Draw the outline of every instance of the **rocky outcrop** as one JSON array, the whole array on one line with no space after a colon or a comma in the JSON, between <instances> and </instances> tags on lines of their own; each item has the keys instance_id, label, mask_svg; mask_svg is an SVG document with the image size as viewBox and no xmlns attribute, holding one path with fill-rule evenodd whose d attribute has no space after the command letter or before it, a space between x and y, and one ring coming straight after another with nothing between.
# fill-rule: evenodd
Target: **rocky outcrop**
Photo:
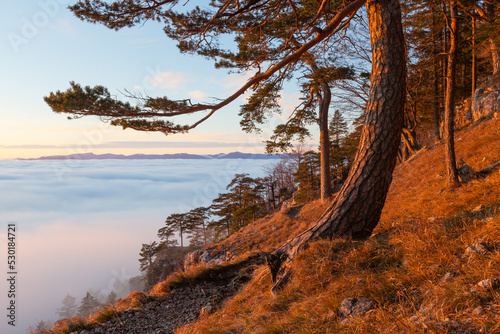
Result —
<instances>
[{"instance_id":1,"label":"rocky outcrop","mask_svg":"<svg viewBox=\"0 0 500 334\"><path fill-rule=\"evenodd\" d=\"M472 117L474 121L476 121L483 117L486 117L500 111L500 83L493 84L492 81L494 80L489 80L491 81L484 86L486 87L479 87L475 92L473 96L472 107Z\"/></svg>"},{"instance_id":2,"label":"rocky outcrop","mask_svg":"<svg viewBox=\"0 0 500 334\"><path fill-rule=\"evenodd\" d=\"M455 129L460 129L480 119L500 112L500 77L493 77L480 87L476 89L472 97L468 98L461 104L457 104L455 110ZM444 130L441 127L441 132Z\"/></svg>"},{"instance_id":3,"label":"rocky outcrop","mask_svg":"<svg viewBox=\"0 0 500 334\"><path fill-rule=\"evenodd\" d=\"M190 268L200 263L209 264L221 264L227 261L228 256L228 252L225 250L219 250L218 247L214 247L204 250L198 250L187 254L185 258L184 267L185 272Z\"/></svg>"},{"instance_id":4,"label":"rocky outcrop","mask_svg":"<svg viewBox=\"0 0 500 334\"><path fill-rule=\"evenodd\" d=\"M184 262L184 255L178 255L176 256L166 256L159 258L157 258L147 271L145 275L145 281L144 279L145 286L144 290L147 291L151 290L156 284L164 280L172 273L178 270L183 268Z\"/></svg>"}]
</instances>

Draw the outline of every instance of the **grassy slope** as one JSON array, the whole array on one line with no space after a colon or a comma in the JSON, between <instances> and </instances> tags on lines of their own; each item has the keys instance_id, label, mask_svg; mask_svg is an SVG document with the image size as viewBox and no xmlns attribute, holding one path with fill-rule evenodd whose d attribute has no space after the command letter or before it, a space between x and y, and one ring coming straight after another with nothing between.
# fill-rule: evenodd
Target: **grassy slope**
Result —
<instances>
[{"instance_id":1,"label":"grassy slope","mask_svg":"<svg viewBox=\"0 0 500 334\"><path fill-rule=\"evenodd\" d=\"M363 242L336 240L316 242L295 262L295 275L291 284L276 297L270 295L271 281L267 268L261 267L255 271L253 279L241 292L218 311L178 330L177 334L196 333L408 333L433 332L442 333L457 327L500 333L500 294L498 290L471 292L475 284L483 279L500 277L500 174L498 170L485 179L475 180L454 190L445 190L443 155L443 145L423 150L411 160L397 167L381 221L372 238ZM317 202L305 206L294 220L281 212L260 220L223 242L236 256L255 250L271 250L293 235L306 228L321 214L324 206ZM496 118L465 129L457 134L456 144L457 158L462 159L477 171L500 159L500 119ZM337 309L344 297L372 297L379 306L365 317L344 321L337 316ZM485 255L465 256L465 248L477 241L487 242L493 250ZM449 280L442 280L445 273L454 273ZM480 205L484 207L478 212L471 212Z\"/></svg>"}]
</instances>

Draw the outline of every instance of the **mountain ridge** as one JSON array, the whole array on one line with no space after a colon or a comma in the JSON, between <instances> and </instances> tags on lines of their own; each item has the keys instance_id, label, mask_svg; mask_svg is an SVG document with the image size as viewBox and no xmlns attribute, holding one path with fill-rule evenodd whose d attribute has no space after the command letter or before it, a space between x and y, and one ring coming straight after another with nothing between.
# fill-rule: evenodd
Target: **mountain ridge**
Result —
<instances>
[{"instance_id":1,"label":"mountain ridge","mask_svg":"<svg viewBox=\"0 0 500 334\"><path fill-rule=\"evenodd\" d=\"M256 153L245 153L236 151L238 152L213 154L209 155L190 154L186 153L162 154L135 154L129 155L105 153L105 154L84 153L80 154L42 156L38 158L17 158L16 160L22 161L45 160L162 160L185 159L262 159L276 159L281 158L283 154L272 155Z\"/></svg>"}]
</instances>

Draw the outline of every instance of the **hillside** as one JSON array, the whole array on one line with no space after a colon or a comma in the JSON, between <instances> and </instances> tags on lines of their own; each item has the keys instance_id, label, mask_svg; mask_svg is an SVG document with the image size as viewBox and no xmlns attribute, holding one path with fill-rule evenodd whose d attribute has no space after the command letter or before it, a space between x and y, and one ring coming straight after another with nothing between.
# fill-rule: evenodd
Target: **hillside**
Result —
<instances>
[{"instance_id":1,"label":"hillside","mask_svg":"<svg viewBox=\"0 0 500 334\"><path fill-rule=\"evenodd\" d=\"M270 215L247 226L209 250L211 257L229 261L217 266L194 265L187 272L175 274L156 286L149 295L134 293L114 306L100 311L89 320L81 319L61 323L51 332L102 333L171 333L174 327L177 334L208 333L500 333L500 171L496 169L486 177L475 179L452 190L445 188L442 144L423 149L408 161L397 167L381 220L372 237L365 241L327 240L314 243L294 263L294 275L290 284L276 296L271 296L271 275L257 252L270 251L309 226L319 217L328 204L317 201ZM457 157L478 171L500 160L500 116L493 119L481 121L457 133L456 142ZM173 312L173 305L180 307Z\"/></svg>"}]
</instances>

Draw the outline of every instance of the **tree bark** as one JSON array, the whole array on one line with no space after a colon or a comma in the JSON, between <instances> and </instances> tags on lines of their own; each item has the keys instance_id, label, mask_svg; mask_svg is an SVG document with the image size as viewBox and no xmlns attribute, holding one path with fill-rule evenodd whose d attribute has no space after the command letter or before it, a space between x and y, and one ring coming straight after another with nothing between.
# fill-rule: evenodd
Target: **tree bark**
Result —
<instances>
[{"instance_id":1,"label":"tree bark","mask_svg":"<svg viewBox=\"0 0 500 334\"><path fill-rule=\"evenodd\" d=\"M455 94L455 88L456 66L457 55L458 21L457 4L455 0L452 0L450 4L450 18L451 22L450 33L450 48L448 54L447 80L445 106L444 132L445 150L445 162L447 174L447 186L451 188L459 185L458 173L457 170L454 143Z\"/></svg>"},{"instance_id":2,"label":"tree bark","mask_svg":"<svg viewBox=\"0 0 500 334\"><path fill-rule=\"evenodd\" d=\"M320 196L322 200L326 200L331 197L332 193L331 187L330 166L330 145L328 129L328 115L331 99L331 90L326 82L321 83L322 98L319 102L319 114L320 136L320 170L321 175L320 180Z\"/></svg>"},{"instance_id":3,"label":"tree bark","mask_svg":"<svg viewBox=\"0 0 500 334\"><path fill-rule=\"evenodd\" d=\"M406 69L404 40L401 22L401 12L398 0L368 0L367 6L372 52L372 68L370 93L364 127L361 135L360 146L347 180L332 204L312 227L288 241L267 258L274 283L273 292L277 292L288 280L290 271L282 267L283 263L293 261L297 255L306 248L309 243L320 239L338 237L360 239L367 238L378 223L388 190L390 186L400 144L406 91ZM282 273L279 281L277 275Z\"/></svg>"},{"instance_id":4,"label":"tree bark","mask_svg":"<svg viewBox=\"0 0 500 334\"><path fill-rule=\"evenodd\" d=\"M474 94L476 89L477 81L477 67L476 63L477 59L476 54L476 20L473 16L472 18L471 37L472 42L471 69L471 98Z\"/></svg>"},{"instance_id":5,"label":"tree bark","mask_svg":"<svg viewBox=\"0 0 500 334\"><path fill-rule=\"evenodd\" d=\"M436 141L439 141L441 139L440 132L440 120L441 118L439 108L439 63L438 56L439 52L437 44L437 33L435 13L433 8L432 17L432 28L433 60L433 80L434 78L433 87L433 94L434 122L434 136Z\"/></svg>"},{"instance_id":6,"label":"tree bark","mask_svg":"<svg viewBox=\"0 0 500 334\"><path fill-rule=\"evenodd\" d=\"M318 100L319 110L318 115L320 131L320 197L322 200L326 200L331 197L332 193L331 187L330 164L330 146L328 126L328 117L331 100L331 90L328 82L322 81L318 87L316 87L316 95ZM319 69L313 57L307 57L306 60L313 72L318 72Z\"/></svg>"}]
</instances>

